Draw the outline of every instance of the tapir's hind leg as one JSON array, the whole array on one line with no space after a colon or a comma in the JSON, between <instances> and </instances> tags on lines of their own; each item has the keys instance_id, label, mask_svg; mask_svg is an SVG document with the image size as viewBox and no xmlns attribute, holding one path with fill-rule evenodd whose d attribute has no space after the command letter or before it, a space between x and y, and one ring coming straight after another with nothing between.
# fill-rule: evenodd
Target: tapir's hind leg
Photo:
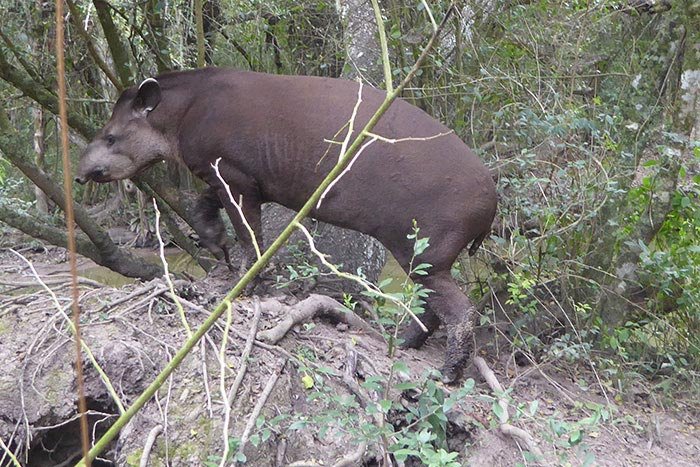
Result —
<instances>
[{"instance_id":1,"label":"tapir's hind leg","mask_svg":"<svg viewBox=\"0 0 700 467\"><path fill-rule=\"evenodd\" d=\"M471 341L476 313L476 308L452 279L449 269L432 273L428 276L417 279L426 287L433 290L426 302L427 308L437 315L446 328L447 336L445 361L441 370L444 383L453 383L460 375L461 371L471 354Z\"/></svg>"},{"instance_id":2,"label":"tapir's hind leg","mask_svg":"<svg viewBox=\"0 0 700 467\"><path fill-rule=\"evenodd\" d=\"M433 265L428 275L412 277L416 281L432 291L426 299L425 312L419 318L428 329L428 333L424 331L415 322L411 322L407 329L402 335L404 347L420 347L442 322L447 332L446 354L444 365L441 370L443 375L443 382L452 383L459 377L461 370L471 353L471 338L476 311L473 305L451 277L450 268L459 251L467 245L462 238L445 235L434 235L442 239L431 252L429 248L419 260ZM403 245L397 247L389 249L405 270L409 266L412 252Z\"/></svg>"}]
</instances>

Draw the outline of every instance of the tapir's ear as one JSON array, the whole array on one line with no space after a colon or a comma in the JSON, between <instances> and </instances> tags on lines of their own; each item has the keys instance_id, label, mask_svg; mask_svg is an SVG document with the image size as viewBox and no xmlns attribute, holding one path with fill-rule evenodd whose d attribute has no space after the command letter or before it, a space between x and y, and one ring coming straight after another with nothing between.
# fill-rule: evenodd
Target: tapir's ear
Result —
<instances>
[{"instance_id":1,"label":"tapir's ear","mask_svg":"<svg viewBox=\"0 0 700 467\"><path fill-rule=\"evenodd\" d=\"M158 81L152 78L148 78L139 85L136 97L134 98L132 106L135 113L145 116L159 104L161 100L161 89Z\"/></svg>"}]
</instances>

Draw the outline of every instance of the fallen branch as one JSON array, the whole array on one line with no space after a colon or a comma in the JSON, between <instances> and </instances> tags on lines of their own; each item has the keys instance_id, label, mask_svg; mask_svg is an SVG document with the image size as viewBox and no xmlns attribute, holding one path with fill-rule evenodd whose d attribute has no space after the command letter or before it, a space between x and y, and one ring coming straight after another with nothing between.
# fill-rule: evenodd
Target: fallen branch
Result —
<instances>
[{"instance_id":1,"label":"fallen branch","mask_svg":"<svg viewBox=\"0 0 700 467\"><path fill-rule=\"evenodd\" d=\"M143 451L140 460L139 467L147 467L150 454L154 444L157 437L163 430L163 425L157 425L150 431L145 443Z\"/></svg>"},{"instance_id":2,"label":"fallen branch","mask_svg":"<svg viewBox=\"0 0 700 467\"><path fill-rule=\"evenodd\" d=\"M286 310L286 318L273 328L265 331L258 332L257 339L269 343L274 344L281 340L292 327L300 323L309 321L318 316L324 316L344 323L360 329L373 337L382 340L381 336L367 323L359 317L336 301L329 297L312 293L309 297L292 307L287 306L277 301L266 301L265 305L276 304Z\"/></svg>"},{"instance_id":3,"label":"fallen branch","mask_svg":"<svg viewBox=\"0 0 700 467\"><path fill-rule=\"evenodd\" d=\"M249 334L246 340L246 344L241 356L239 369L234 381L228 393L226 400L224 419L223 437L224 443L224 452L221 465L223 466L228 457L229 445L228 441L229 439L228 433L230 424L231 406L242 382L246 372L248 363L248 359L254 343L260 317L261 313L261 308L258 296L254 296L254 315Z\"/></svg>"},{"instance_id":4,"label":"fallen branch","mask_svg":"<svg viewBox=\"0 0 700 467\"><path fill-rule=\"evenodd\" d=\"M504 395L504 390L493 372L482 357L477 356L473 360L481 375L494 393L495 393L498 399L498 404L502 407L502 412L499 417L500 429L501 433L523 443L531 453L539 458L543 457L543 453L538 447L533 437L529 432L508 423L509 418L508 411L508 402Z\"/></svg>"},{"instance_id":5,"label":"fallen branch","mask_svg":"<svg viewBox=\"0 0 700 467\"><path fill-rule=\"evenodd\" d=\"M286 364L287 358L283 358L278 361L278 367L270 376L269 380L249 417L243 433L240 439L240 443L238 453L242 453L258 418L266 402L281 374Z\"/></svg>"}]
</instances>

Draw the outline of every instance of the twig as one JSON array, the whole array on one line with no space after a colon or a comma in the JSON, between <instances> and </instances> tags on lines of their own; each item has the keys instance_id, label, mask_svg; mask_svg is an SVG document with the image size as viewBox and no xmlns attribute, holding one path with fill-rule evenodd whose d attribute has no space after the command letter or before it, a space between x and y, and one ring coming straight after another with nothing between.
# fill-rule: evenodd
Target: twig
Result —
<instances>
[{"instance_id":1,"label":"twig","mask_svg":"<svg viewBox=\"0 0 700 467\"><path fill-rule=\"evenodd\" d=\"M498 403L502 409L499 419L500 429L501 433L525 444L530 452L539 458L543 457L543 453L538 447L532 435L523 429L514 426L508 423L509 418L508 411L508 402L504 395L504 390L493 372L482 357L477 356L473 360L480 373L498 399Z\"/></svg>"},{"instance_id":2,"label":"twig","mask_svg":"<svg viewBox=\"0 0 700 467\"><path fill-rule=\"evenodd\" d=\"M261 314L261 308L259 298L254 295L254 314L251 325L250 331L246 340L245 346L241 356L239 369L235 379L225 399L226 403L225 407L223 432L224 452L222 456L221 466L223 467L228 457L229 449L228 437L229 431L231 410L232 404L242 382L246 372L250 353L254 344L260 318ZM222 395L225 395L223 376L221 385Z\"/></svg>"},{"instance_id":3,"label":"twig","mask_svg":"<svg viewBox=\"0 0 700 467\"><path fill-rule=\"evenodd\" d=\"M365 149L378 140L378 137L371 137L368 141L364 142L357 152L355 154L347 165L342 171L326 188L319 199L316 205L316 209L320 208L323 201L329 192L343 177L343 176L349 172L354 164Z\"/></svg>"},{"instance_id":4,"label":"twig","mask_svg":"<svg viewBox=\"0 0 700 467\"><path fill-rule=\"evenodd\" d=\"M139 309L146 303L161 295L168 290L167 286L163 285L158 285L154 291L142 299L128 307L120 311L116 315L116 317L122 317L134 310Z\"/></svg>"},{"instance_id":5,"label":"twig","mask_svg":"<svg viewBox=\"0 0 700 467\"><path fill-rule=\"evenodd\" d=\"M232 203L238 212L240 217L250 236L256 254L256 258L260 259L261 255L261 251L254 231L248 222L245 216L242 208L243 202L243 198L242 194L237 202L231 191L229 184L222 177L219 170L219 164L221 160L220 156L211 166L214 170L218 178L223 185L229 197L230 202Z\"/></svg>"},{"instance_id":6,"label":"twig","mask_svg":"<svg viewBox=\"0 0 700 467\"><path fill-rule=\"evenodd\" d=\"M163 425L159 424L154 427L149 433L145 443L141 457L139 467L147 467L150 454L154 444L157 437L163 430Z\"/></svg>"},{"instance_id":7,"label":"twig","mask_svg":"<svg viewBox=\"0 0 700 467\"><path fill-rule=\"evenodd\" d=\"M240 439L240 443L238 453L242 453L254 427L257 419L282 372L288 359L283 358L278 361L278 367L270 376L268 382L260 396L260 397L249 417L243 433Z\"/></svg>"},{"instance_id":8,"label":"twig","mask_svg":"<svg viewBox=\"0 0 700 467\"><path fill-rule=\"evenodd\" d=\"M391 93L393 90L391 63L388 59L389 55L385 28L379 5L378 0L371 0L371 4L374 12L376 24L379 35L382 58L383 58L382 62L387 93Z\"/></svg>"},{"instance_id":9,"label":"twig","mask_svg":"<svg viewBox=\"0 0 700 467\"><path fill-rule=\"evenodd\" d=\"M168 286L172 298L178 310L179 315L187 334L188 339L192 337L192 332L185 315L185 312L179 300L179 298L175 293L174 286L170 277L169 270L169 266L165 256L165 246L160 233L160 212L157 205L156 198L151 198L156 215L155 224L156 234L159 244L159 252L164 271L164 277Z\"/></svg>"},{"instance_id":10,"label":"twig","mask_svg":"<svg viewBox=\"0 0 700 467\"><path fill-rule=\"evenodd\" d=\"M211 394L208 380L209 380L207 367L206 354L206 340L201 340L201 350L202 372L203 383L205 391L207 409L209 414L209 418L213 418L213 412L211 400Z\"/></svg>"},{"instance_id":11,"label":"twig","mask_svg":"<svg viewBox=\"0 0 700 467\"><path fill-rule=\"evenodd\" d=\"M13 465L17 467L21 467L21 465L18 460L14 454L4 442L1 437L0 439L0 447L10 459L11 460Z\"/></svg>"},{"instance_id":12,"label":"twig","mask_svg":"<svg viewBox=\"0 0 700 467\"><path fill-rule=\"evenodd\" d=\"M109 303L105 304L101 307L92 313L94 314L98 314L109 309L117 306L125 302L130 300L135 297L143 294L156 287L160 285L159 281L155 280L137 289L129 294Z\"/></svg>"}]
</instances>

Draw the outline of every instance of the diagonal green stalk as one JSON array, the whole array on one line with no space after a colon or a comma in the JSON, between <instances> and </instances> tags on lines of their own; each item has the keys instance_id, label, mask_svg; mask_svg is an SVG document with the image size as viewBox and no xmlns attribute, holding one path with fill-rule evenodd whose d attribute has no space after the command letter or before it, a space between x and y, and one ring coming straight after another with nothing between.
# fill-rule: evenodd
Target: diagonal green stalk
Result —
<instances>
[{"instance_id":1,"label":"diagonal green stalk","mask_svg":"<svg viewBox=\"0 0 700 467\"><path fill-rule=\"evenodd\" d=\"M338 162L283 231L226 296L203 323L183 345L161 372L146 389L95 444L87 456L92 460L107 447L120 431L153 396L204 335L227 309L227 304L235 299L269 262L272 257L286 242L301 221L307 216L330 184L341 174L361 146L367 135L374 127L403 89L412 79L434 45L454 7L450 7L439 27L433 34L428 43L411 69L402 81L386 98ZM84 457L75 467L86 467Z\"/></svg>"}]
</instances>

